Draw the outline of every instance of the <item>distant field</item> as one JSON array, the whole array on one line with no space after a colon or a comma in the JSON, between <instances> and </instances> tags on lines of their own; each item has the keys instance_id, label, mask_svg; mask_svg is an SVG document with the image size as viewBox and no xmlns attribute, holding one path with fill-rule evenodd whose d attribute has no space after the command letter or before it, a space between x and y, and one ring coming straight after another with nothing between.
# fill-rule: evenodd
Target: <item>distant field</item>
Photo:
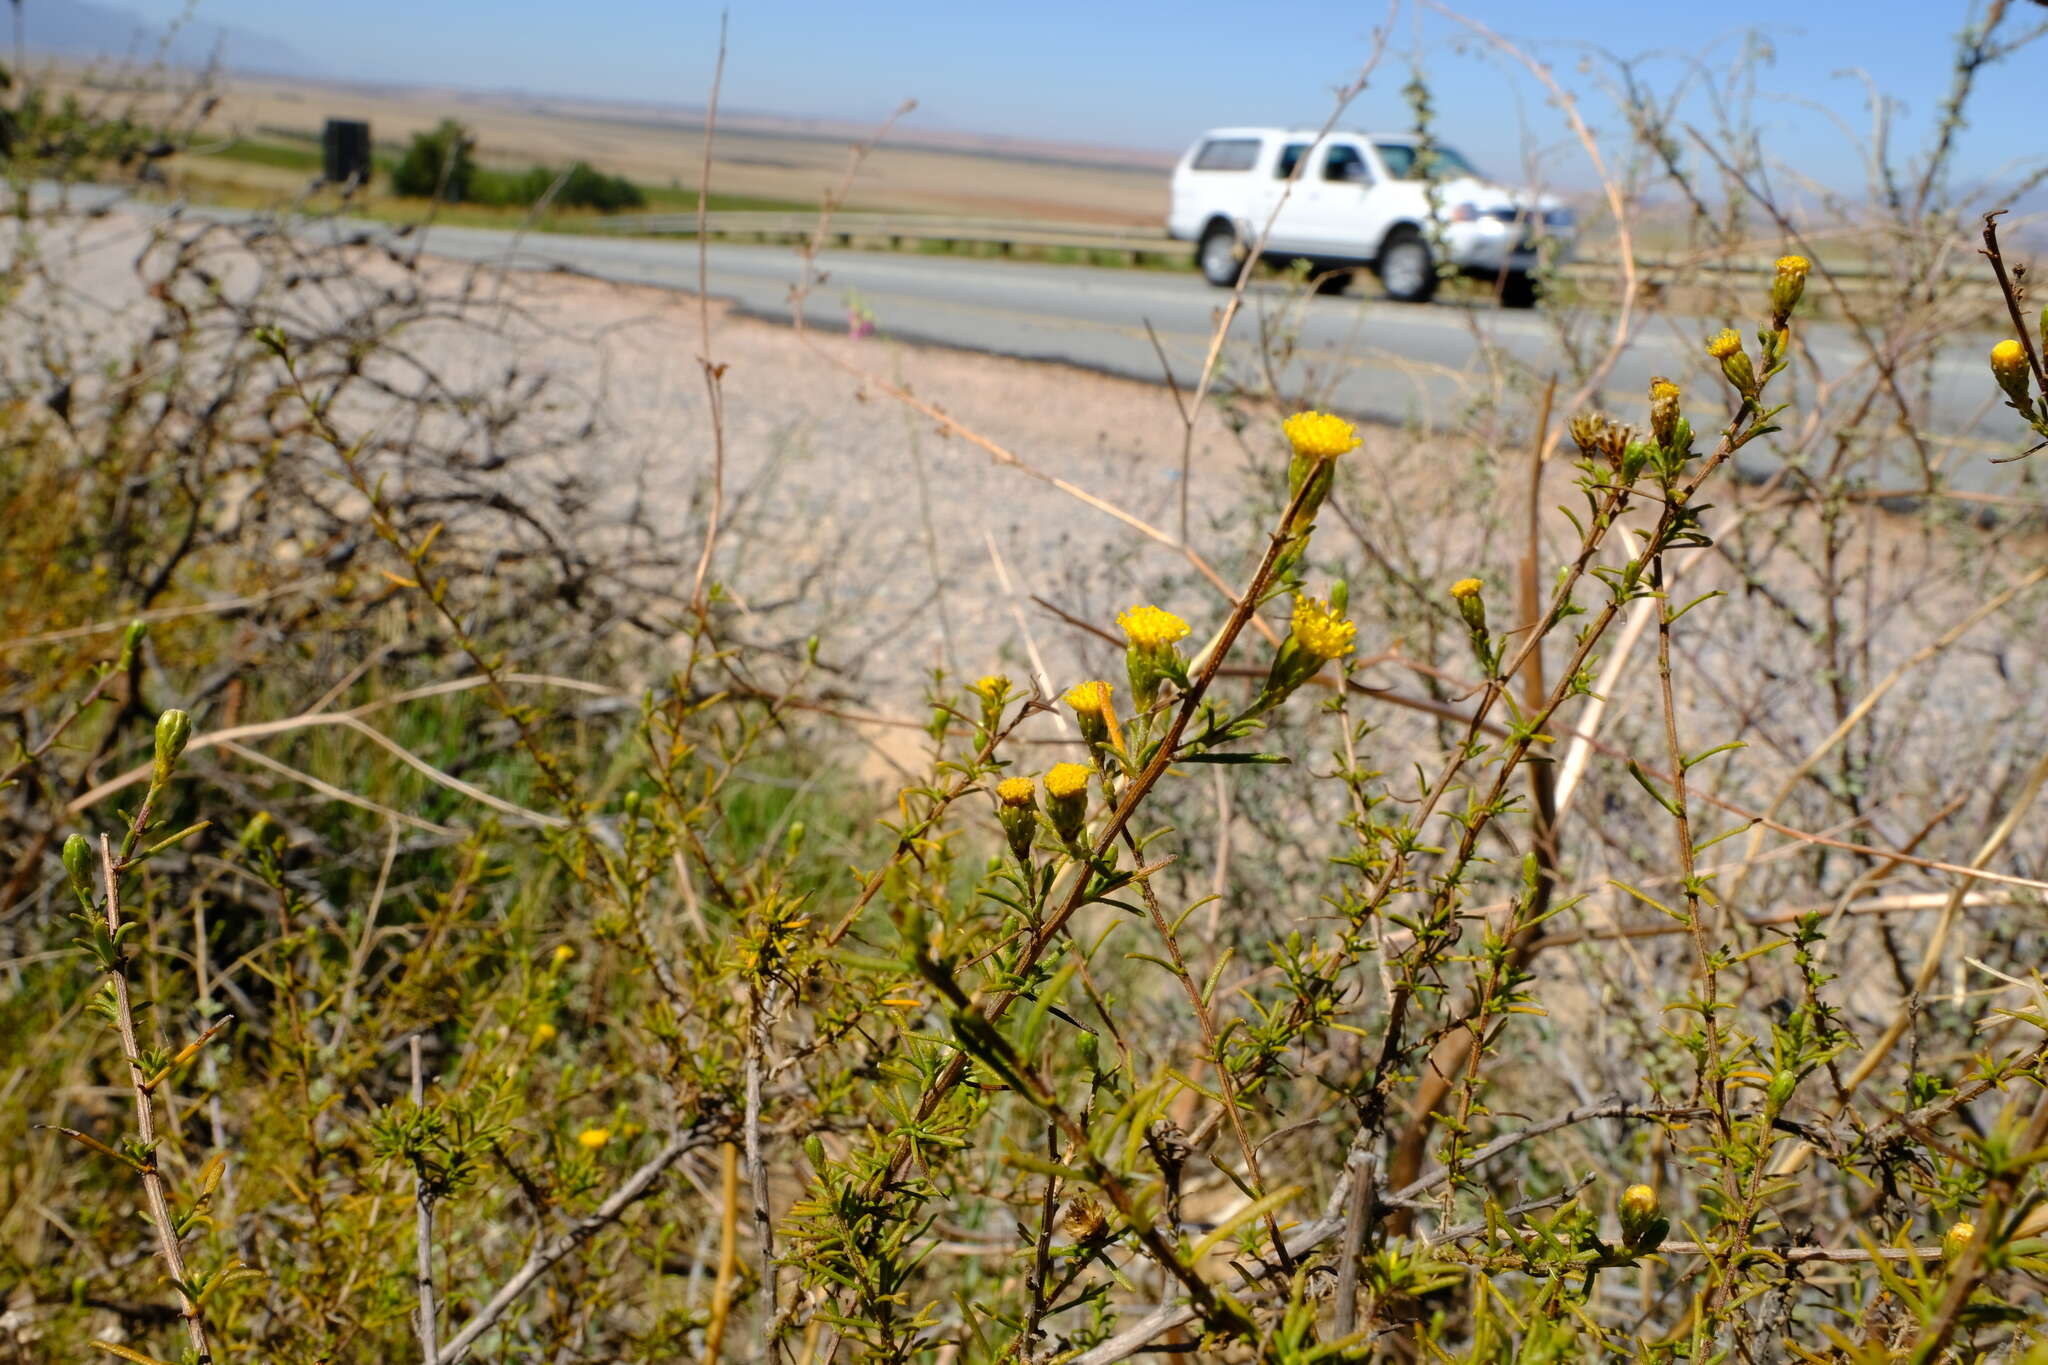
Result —
<instances>
[{"instance_id":1,"label":"distant field","mask_svg":"<svg viewBox=\"0 0 2048 1365\"><path fill-rule=\"evenodd\" d=\"M626 175L660 198L657 208L693 205L703 166L702 116L641 106L608 106L549 98L420 89L333 86L230 75L207 128L216 139L188 162L201 182L233 181L246 190L296 190L318 165L317 135L327 117L367 119L380 155L390 156L416 133L452 116L476 135L480 163L512 169L586 161L603 172ZM1170 157L1166 154L946 137L919 132L914 115L866 160L849 190L846 207L1125 225L1156 225L1165 214ZM713 205L727 207L812 207L843 178L858 130L736 116L720 120L711 173ZM72 76L87 98L123 100L124 96Z\"/></svg>"}]
</instances>

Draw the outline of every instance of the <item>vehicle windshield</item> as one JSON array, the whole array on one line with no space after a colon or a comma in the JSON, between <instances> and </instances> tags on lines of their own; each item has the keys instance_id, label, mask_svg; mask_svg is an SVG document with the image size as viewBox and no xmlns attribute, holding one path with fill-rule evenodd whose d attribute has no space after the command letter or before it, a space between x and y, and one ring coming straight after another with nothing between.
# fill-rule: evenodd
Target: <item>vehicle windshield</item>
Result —
<instances>
[{"instance_id":1,"label":"vehicle windshield","mask_svg":"<svg viewBox=\"0 0 2048 1365\"><path fill-rule=\"evenodd\" d=\"M1481 179L1479 172L1454 149L1439 145L1430 149L1427 173L1430 179L1445 180L1466 177ZM1423 168L1417 166L1417 146L1405 143L1377 143L1378 152L1390 176L1396 179L1420 178Z\"/></svg>"}]
</instances>

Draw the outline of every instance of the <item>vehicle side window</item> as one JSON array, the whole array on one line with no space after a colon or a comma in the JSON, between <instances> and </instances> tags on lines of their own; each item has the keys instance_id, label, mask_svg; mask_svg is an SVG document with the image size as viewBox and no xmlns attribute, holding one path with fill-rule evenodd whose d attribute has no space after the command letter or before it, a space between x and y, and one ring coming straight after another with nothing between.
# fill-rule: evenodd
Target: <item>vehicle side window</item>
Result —
<instances>
[{"instance_id":1,"label":"vehicle side window","mask_svg":"<svg viewBox=\"0 0 2048 1365\"><path fill-rule=\"evenodd\" d=\"M1410 178L1415 158L1415 150L1412 145L1400 144L1377 144L1377 150L1389 176L1397 181Z\"/></svg>"},{"instance_id":2,"label":"vehicle side window","mask_svg":"<svg viewBox=\"0 0 2048 1365\"><path fill-rule=\"evenodd\" d=\"M1191 164L1191 169L1199 171L1227 171L1236 172L1249 171L1256 162L1260 144L1257 139L1215 139L1206 143L1199 151Z\"/></svg>"},{"instance_id":3,"label":"vehicle side window","mask_svg":"<svg viewBox=\"0 0 2048 1365\"><path fill-rule=\"evenodd\" d=\"M1290 179L1301 159L1309 151L1310 143L1289 143L1283 148L1274 173L1277 179Z\"/></svg>"},{"instance_id":4,"label":"vehicle side window","mask_svg":"<svg viewBox=\"0 0 2048 1365\"><path fill-rule=\"evenodd\" d=\"M1330 147L1325 158L1323 178L1327 181L1363 185L1370 184L1372 177L1361 151L1357 147L1344 144L1337 144Z\"/></svg>"}]
</instances>

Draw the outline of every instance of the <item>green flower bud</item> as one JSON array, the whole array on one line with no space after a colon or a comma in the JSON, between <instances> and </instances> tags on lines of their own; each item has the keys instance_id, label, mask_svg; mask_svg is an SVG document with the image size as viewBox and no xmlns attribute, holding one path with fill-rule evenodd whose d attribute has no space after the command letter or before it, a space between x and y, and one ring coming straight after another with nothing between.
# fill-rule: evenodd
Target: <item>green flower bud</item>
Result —
<instances>
[{"instance_id":1,"label":"green flower bud","mask_svg":"<svg viewBox=\"0 0 2048 1365\"><path fill-rule=\"evenodd\" d=\"M92 870L92 856L89 842L82 834L74 833L68 836L62 848L62 858L72 887L83 903L90 905L93 897Z\"/></svg>"},{"instance_id":2,"label":"green flower bud","mask_svg":"<svg viewBox=\"0 0 2048 1365\"><path fill-rule=\"evenodd\" d=\"M1013 854L1023 863L1028 863L1037 823L1034 785L1030 778L1015 777L1002 780L997 786L999 820L1005 830Z\"/></svg>"},{"instance_id":3,"label":"green flower bud","mask_svg":"<svg viewBox=\"0 0 2048 1365\"><path fill-rule=\"evenodd\" d=\"M1082 764L1064 762L1055 765L1046 775L1043 782L1047 798L1047 810L1056 833L1063 843L1073 845L1079 843L1085 825L1088 801L1088 787L1093 774L1090 768Z\"/></svg>"},{"instance_id":4,"label":"green flower bud","mask_svg":"<svg viewBox=\"0 0 2048 1365\"><path fill-rule=\"evenodd\" d=\"M1632 1252L1654 1251L1668 1231L1668 1220L1660 1216L1657 1195L1653 1188L1643 1183L1628 1186L1621 1197L1619 1210L1624 1243Z\"/></svg>"},{"instance_id":5,"label":"green flower bud","mask_svg":"<svg viewBox=\"0 0 2048 1365\"><path fill-rule=\"evenodd\" d=\"M190 715L182 709L171 709L162 713L156 725L155 738L154 781L159 784L168 780L175 765L188 743L192 728Z\"/></svg>"}]
</instances>

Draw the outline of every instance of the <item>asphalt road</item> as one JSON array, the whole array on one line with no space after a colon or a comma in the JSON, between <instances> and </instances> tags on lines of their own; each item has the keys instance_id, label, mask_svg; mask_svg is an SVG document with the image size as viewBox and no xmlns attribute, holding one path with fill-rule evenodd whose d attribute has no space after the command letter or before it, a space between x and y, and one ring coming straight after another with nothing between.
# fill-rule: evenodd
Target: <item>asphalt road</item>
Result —
<instances>
[{"instance_id":1,"label":"asphalt road","mask_svg":"<svg viewBox=\"0 0 2048 1365\"><path fill-rule=\"evenodd\" d=\"M942 256L841 251L820 258L825 279L812 290L806 311L812 326L843 329L851 297L871 310L883 335L1076 366L1152 382L1163 378L1162 352L1178 383L1190 387L1200 370L1224 293L1189 275ZM1564 369L1555 321L1543 314L1456 303L1401 305L1376 298L1374 281L1364 277L1345 296L1300 298L1277 280L1258 281L1233 329L1225 371L1259 376L1264 338L1285 339L1287 360L1273 369L1289 398L1306 396L1350 416L1448 429L1467 420L1472 400L1492 384L1484 354L1492 347L1543 374ZM2016 452L2020 430L2012 414L1999 407L1984 357L1994 336L1953 338L1934 363L1923 433L1958 488L2008 492L2019 466L1991 466L1988 457ZM686 290L697 288L695 242L533 234L514 247L505 233L435 226L426 243L432 253L463 260L501 260L521 269L566 267L622 282ZM1723 403L1722 382L1702 357L1701 344L1716 322L1659 316L1644 324L1613 371L1602 400L1621 416L1639 416L1650 377L1664 373ZM786 323L802 266L792 248L714 243L709 252L708 288L750 316ZM1855 396L1868 389L1868 351L1845 326L1811 322L1802 330L1819 369ZM1919 482L1908 440L1894 432L1898 457L1886 477L1902 486ZM1596 355L1606 332L1595 327L1574 340ZM1810 393L1793 366L1794 400ZM1532 399L1526 389L1507 402L1526 410Z\"/></svg>"},{"instance_id":2,"label":"asphalt road","mask_svg":"<svg viewBox=\"0 0 2048 1365\"><path fill-rule=\"evenodd\" d=\"M842 330L853 297L872 312L881 334L906 340L1068 364L1156 383L1167 364L1184 387L1198 375L1224 294L1191 274L1065 266L967 257L839 251L820 258L825 277L811 292L806 314L813 326ZM1266 364L1289 400L1310 400L1353 417L1449 430L1469 420L1472 402L1494 386L1485 355L1493 348L1542 374L1567 372L1555 321L1546 314L1459 303L1404 305L1381 301L1369 276L1342 297L1297 297L1277 279L1255 282L1225 352L1224 373L1264 381ZM1934 361L1923 410L1923 436L1956 488L2009 493L2024 465L1991 465L1990 457L2017 452L2022 429L1997 398L1984 358L1994 336L1952 337ZM565 268L620 282L695 291L699 256L694 241L539 234L434 226L424 244L432 255L531 269ZM1702 356L1701 341L1718 323L1659 315L1641 325L1598 400L1619 416L1640 420L1650 376L1664 373L1687 385L1697 426L1706 393L1725 403L1725 390ZM709 253L708 289L751 317L787 323L802 264L790 247L713 243ZM1866 348L1839 323L1807 323L1802 331L1819 371L1852 396L1868 390L1871 371ZM1893 429L1884 481L1893 487L1918 484L1918 462L1905 435ZM1810 407L1811 374L1797 362L1777 396L1795 400L1788 424ZM326 233L390 232L388 226L318 219L305 230ZM1571 344L1597 355L1607 339L1603 328L1590 325ZM1526 381L1504 399L1511 411L1529 409L1535 385ZM1771 460L1760 452L1748 472L1768 473Z\"/></svg>"}]
</instances>

